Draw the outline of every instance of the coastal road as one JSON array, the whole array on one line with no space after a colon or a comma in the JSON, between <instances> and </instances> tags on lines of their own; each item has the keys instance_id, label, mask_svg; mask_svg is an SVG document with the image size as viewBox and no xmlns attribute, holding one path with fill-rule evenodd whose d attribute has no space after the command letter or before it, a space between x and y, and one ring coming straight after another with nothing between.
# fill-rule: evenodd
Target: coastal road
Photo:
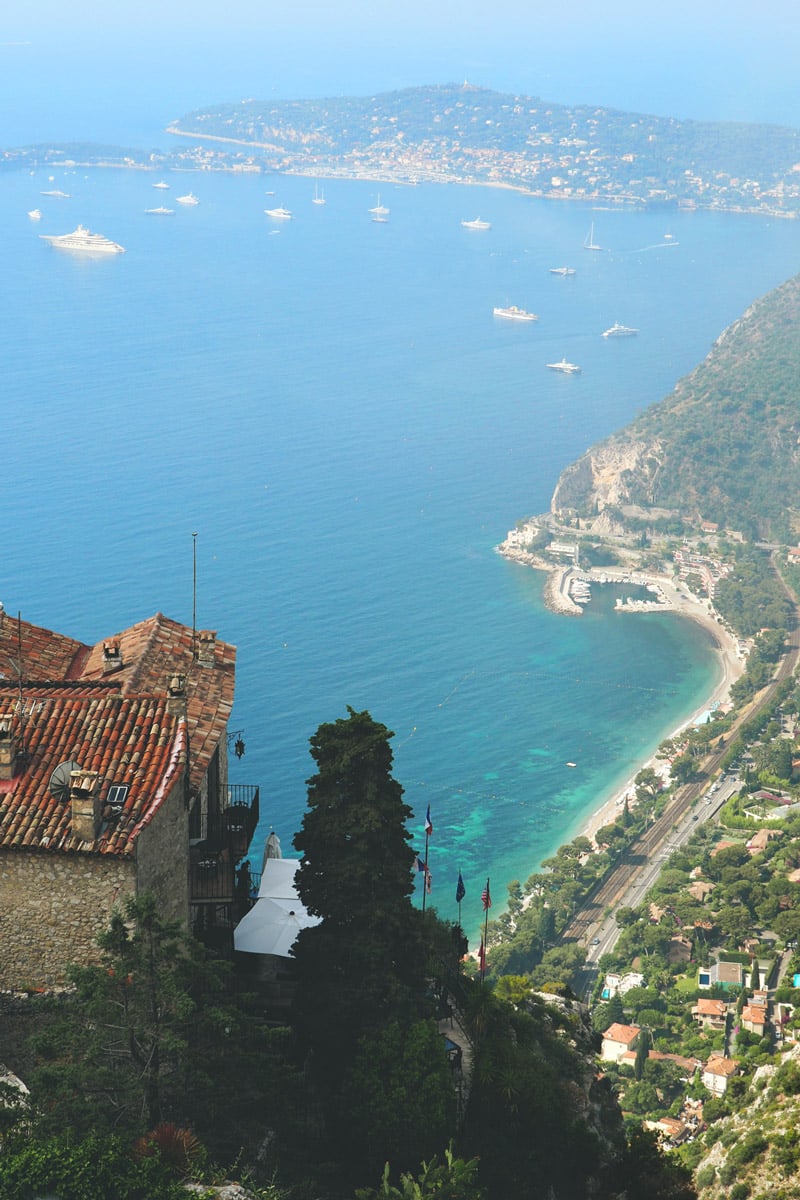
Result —
<instances>
[{"instance_id":1,"label":"coastal road","mask_svg":"<svg viewBox=\"0 0 800 1200\"><path fill-rule=\"evenodd\" d=\"M576 911L560 938L561 944L581 942L589 948L585 967L577 981L576 992L583 997L591 992L597 975L597 960L615 946L619 933L614 914L619 907L632 907L640 903L657 877L665 860L673 850L687 841L698 822L716 815L737 786L735 779L728 777L725 783L707 797L711 802L698 807L698 801L708 787L708 781L718 773L728 745L735 739L743 723L770 706L780 685L794 674L800 660L800 631L796 621L787 635L786 651L772 679L757 697L736 718L726 736L726 746L714 748L697 766L703 779L678 788L663 812L632 844ZM797 610L797 599L781 579L787 595Z\"/></svg>"}]
</instances>

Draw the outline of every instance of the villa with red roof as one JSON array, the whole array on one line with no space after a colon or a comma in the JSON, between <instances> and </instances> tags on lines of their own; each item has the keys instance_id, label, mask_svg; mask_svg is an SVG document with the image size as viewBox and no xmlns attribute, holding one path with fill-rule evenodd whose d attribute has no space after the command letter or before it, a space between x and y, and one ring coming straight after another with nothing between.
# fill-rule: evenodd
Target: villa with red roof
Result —
<instances>
[{"instance_id":1,"label":"villa with red roof","mask_svg":"<svg viewBox=\"0 0 800 1200\"><path fill-rule=\"evenodd\" d=\"M633 1025L626 1025L619 1023L613 1023L602 1035L601 1059L605 1061L618 1062L626 1052L634 1048L640 1032L640 1027Z\"/></svg>"},{"instance_id":2,"label":"villa with red roof","mask_svg":"<svg viewBox=\"0 0 800 1200\"><path fill-rule=\"evenodd\" d=\"M106 928L113 908L131 896L155 894L162 914L200 933L232 940L235 866L246 853L258 819L258 788L228 783L228 724L234 698L235 650L210 631L196 631L158 614L92 646L11 617L0 609L0 989L49 988L65 983L68 965L94 961L97 935Z\"/></svg>"}]
</instances>

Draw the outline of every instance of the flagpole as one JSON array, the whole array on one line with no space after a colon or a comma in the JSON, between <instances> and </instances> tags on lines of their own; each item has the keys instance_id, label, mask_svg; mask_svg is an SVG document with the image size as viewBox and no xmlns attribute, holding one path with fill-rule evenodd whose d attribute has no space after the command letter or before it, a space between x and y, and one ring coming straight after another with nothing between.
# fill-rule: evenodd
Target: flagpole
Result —
<instances>
[{"instance_id":1,"label":"flagpole","mask_svg":"<svg viewBox=\"0 0 800 1200\"><path fill-rule=\"evenodd\" d=\"M429 832L426 826L425 837L425 854L424 861L423 884L422 912L424 916L426 905L426 897L428 889L428 858Z\"/></svg>"},{"instance_id":2,"label":"flagpole","mask_svg":"<svg viewBox=\"0 0 800 1200\"><path fill-rule=\"evenodd\" d=\"M491 905L490 890L490 881L488 876L484 896L484 910L485 914L483 940L483 952L481 966L481 984L483 984L485 972L486 958L486 953L488 934L488 929L489 909Z\"/></svg>"}]
</instances>

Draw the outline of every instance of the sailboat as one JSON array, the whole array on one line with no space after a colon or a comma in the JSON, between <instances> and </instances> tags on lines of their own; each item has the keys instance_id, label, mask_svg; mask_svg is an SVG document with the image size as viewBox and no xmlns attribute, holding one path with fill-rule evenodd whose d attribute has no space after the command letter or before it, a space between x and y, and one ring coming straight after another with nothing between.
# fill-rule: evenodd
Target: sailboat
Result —
<instances>
[{"instance_id":1,"label":"sailboat","mask_svg":"<svg viewBox=\"0 0 800 1200\"><path fill-rule=\"evenodd\" d=\"M590 230L584 242L584 248L593 251L598 251L602 250L602 247L594 242L594 224L592 221L590 228Z\"/></svg>"},{"instance_id":2,"label":"sailboat","mask_svg":"<svg viewBox=\"0 0 800 1200\"><path fill-rule=\"evenodd\" d=\"M378 195L378 201L377 205L369 210L373 214L379 217L384 216L390 212L389 208L381 204L380 192Z\"/></svg>"},{"instance_id":3,"label":"sailboat","mask_svg":"<svg viewBox=\"0 0 800 1200\"><path fill-rule=\"evenodd\" d=\"M317 184L315 182L315 192L311 202L317 205L325 205L326 201L324 197L324 191L320 192Z\"/></svg>"}]
</instances>

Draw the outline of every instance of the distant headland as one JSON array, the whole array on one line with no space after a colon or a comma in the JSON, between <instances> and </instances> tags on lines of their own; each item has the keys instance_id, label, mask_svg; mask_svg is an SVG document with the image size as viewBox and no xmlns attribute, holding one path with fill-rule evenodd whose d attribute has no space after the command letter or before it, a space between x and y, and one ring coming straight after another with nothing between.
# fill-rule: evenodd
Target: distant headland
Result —
<instances>
[{"instance_id":1,"label":"distant headland","mask_svg":"<svg viewBox=\"0 0 800 1200\"><path fill-rule=\"evenodd\" d=\"M796 218L800 213L800 130L772 125L688 121L621 111L601 106L567 106L524 95L504 94L465 83L411 88L363 97L275 101L246 100L198 110L170 123L166 131L188 143L176 152L123 150L86 144L24 147L0 150L0 167L109 166L161 170L171 168L296 174L391 181L401 183L444 182L514 188L540 198L622 207L682 207Z\"/></svg>"}]
</instances>

